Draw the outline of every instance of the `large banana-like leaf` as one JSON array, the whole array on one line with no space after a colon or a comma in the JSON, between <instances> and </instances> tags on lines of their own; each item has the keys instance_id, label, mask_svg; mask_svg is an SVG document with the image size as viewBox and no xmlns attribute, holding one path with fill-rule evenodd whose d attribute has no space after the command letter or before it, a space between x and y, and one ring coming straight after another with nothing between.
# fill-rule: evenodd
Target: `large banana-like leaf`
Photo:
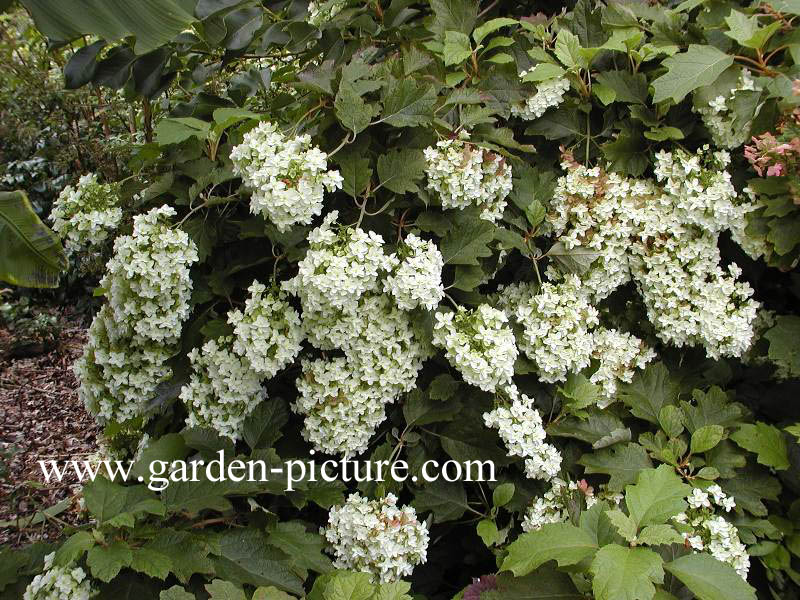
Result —
<instances>
[{"instance_id":1,"label":"large banana-like leaf","mask_svg":"<svg viewBox=\"0 0 800 600\"><path fill-rule=\"evenodd\" d=\"M195 20L194 11L197 0L21 0L22 4L29 10L39 31L53 40L68 41L85 34L91 34L110 41L133 35L136 39L134 50L137 54L147 53L170 41Z\"/></svg>"},{"instance_id":2,"label":"large banana-like leaf","mask_svg":"<svg viewBox=\"0 0 800 600\"><path fill-rule=\"evenodd\" d=\"M36 214L25 193L21 191L0 192L0 280L19 286L41 288L58 286L59 276L67 266L67 260L58 236L43 223Z\"/></svg>"}]
</instances>

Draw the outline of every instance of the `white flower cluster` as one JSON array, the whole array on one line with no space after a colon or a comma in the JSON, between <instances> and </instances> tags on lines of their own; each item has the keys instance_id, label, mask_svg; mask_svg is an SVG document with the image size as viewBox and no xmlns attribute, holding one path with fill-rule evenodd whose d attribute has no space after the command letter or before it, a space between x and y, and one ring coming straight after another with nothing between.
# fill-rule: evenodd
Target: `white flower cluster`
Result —
<instances>
[{"instance_id":1,"label":"white flower cluster","mask_svg":"<svg viewBox=\"0 0 800 600\"><path fill-rule=\"evenodd\" d=\"M569 250L596 251L599 256L581 276L582 285L595 300L604 298L618 286L633 278L643 298L649 317L661 339L679 346L704 345L710 357L739 356L750 346L753 336L753 322L758 304L751 299L752 290L747 283L736 281L741 272L735 264L723 270L717 243L719 234L723 229L740 230L753 204L738 198L727 171L730 156L724 151L712 152L705 146L696 156L680 150L674 153L661 152L656 155L655 171L658 182L629 180L597 169L587 169L568 160L563 163L568 173L559 180L551 220L558 240ZM552 265L547 273L552 280L567 279ZM534 361L539 357L529 354Z\"/></svg>"},{"instance_id":2,"label":"white flower cluster","mask_svg":"<svg viewBox=\"0 0 800 600\"><path fill-rule=\"evenodd\" d=\"M528 478L550 480L558 474L561 467L562 456L556 447L545 442L546 434L540 414L533 406L534 400L526 395L520 395L513 383L508 389L511 399L510 406L498 406L483 415L486 426L497 428L500 438L504 441L509 456L518 456L525 459L525 471Z\"/></svg>"},{"instance_id":3,"label":"white flower cluster","mask_svg":"<svg viewBox=\"0 0 800 600\"><path fill-rule=\"evenodd\" d=\"M439 195L444 209L451 208L461 209L474 205L482 209L481 218L490 221L495 221L502 216L507 203L506 198L513 188L512 169L501 156L480 148L462 139L449 139L438 142L435 148L430 146L423 151L427 164L426 173L428 180L427 187Z\"/></svg>"},{"instance_id":4,"label":"white flower cluster","mask_svg":"<svg viewBox=\"0 0 800 600\"><path fill-rule=\"evenodd\" d=\"M750 565L750 560L744 545L740 540L737 528L723 517L714 513L717 507L729 513L735 506L734 498L726 495L719 485L714 484L703 490L695 487L687 498L690 509L686 513L677 514L673 519L687 542L695 551L708 553L718 560L732 566L742 578L746 580Z\"/></svg>"},{"instance_id":5,"label":"white flower cluster","mask_svg":"<svg viewBox=\"0 0 800 600\"><path fill-rule=\"evenodd\" d=\"M703 345L710 357L741 356L753 342L753 325L759 304L752 300L753 291L748 283L736 281L742 271L733 263L723 270L717 242L720 224L724 227L744 218L744 214L733 203L733 192L726 177L717 172L727 164L727 154L718 153L698 159L683 152L673 154L659 153L656 157L656 170L669 186L659 202L642 205L632 216L638 232L631 247L634 258L632 264L634 277L637 281L651 321L662 339L678 346ZM673 181L666 174L675 169L675 163L680 163L679 171L687 174L683 181ZM711 192L707 194L701 191L707 184Z\"/></svg>"},{"instance_id":6,"label":"white flower cluster","mask_svg":"<svg viewBox=\"0 0 800 600\"><path fill-rule=\"evenodd\" d=\"M552 383L565 380L568 372L578 372L589 366L595 345L591 329L599 324L598 311L591 305L589 297L576 275L568 275L562 283L544 283L538 293L525 303L518 305L515 316L524 329L520 348L537 366L541 380Z\"/></svg>"},{"instance_id":7,"label":"white flower cluster","mask_svg":"<svg viewBox=\"0 0 800 600\"><path fill-rule=\"evenodd\" d=\"M399 308L406 310L412 310L420 305L429 310L434 309L444 297L444 289L441 278L444 262L440 251L432 241L423 240L412 233L407 236L399 252L400 264L386 280L384 287L385 291L393 295Z\"/></svg>"},{"instance_id":8,"label":"white flower cluster","mask_svg":"<svg viewBox=\"0 0 800 600\"><path fill-rule=\"evenodd\" d=\"M97 595L97 591L92 588L91 581L81 567L71 568L52 565L56 553L50 553L44 557L44 572L35 576L24 592L23 600L88 600Z\"/></svg>"},{"instance_id":9,"label":"white flower cluster","mask_svg":"<svg viewBox=\"0 0 800 600\"><path fill-rule=\"evenodd\" d=\"M375 232L366 232L359 228L334 227L339 211L333 211L325 216L323 223L308 234L309 249L304 259L299 262L297 276L286 284L285 288L299 296L302 302L304 317L306 313L321 313L326 316L339 311L351 312L356 308L361 297L367 292L379 291L379 278L393 268L393 262L383 251L383 238Z\"/></svg>"},{"instance_id":10,"label":"white flower cluster","mask_svg":"<svg viewBox=\"0 0 800 600\"><path fill-rule=\"evenodd\" d=\"M356 493L350 495L344 505L332 507L329 512L328 525L320 530L330 545L335 567L368 573L378 582L383 583L396 581L411 574L415 566L426 562L429 537L427 525L423 522L418 521L414 508L409 506L397 507L397 497L390 493L380 500L369 500Z\"/></svg>"},{"instance_id":11,"label":"white flower cluster","mask_svg":"<svg viewBox=\"0 0 800 600\"><path fill-rule=\"evenodd\" d=\"M613 399L619 382L631 382L635 369L641 369L655 357L655 352L633 335L599 326L598 310L590 303L592 290L587 288L576 274L568 274L558 283L544 283L535 293L531 287L507 288L500 296L499 304L515 306L513 316L523 329L520 348L535 364L541 380L552 383L566 380L568 373L576 373L590 366L594 359L599 365L589 378L591 382L601 386L604 399L599 404L602 409ZM519 301L511 304L510 299Z\"/></svg>"},{"instance_id":12,"label":"white flower cluster","mask_svg":"<svg viewBox=\"0 0 800 600\"><path fill-rule=\"evenodd\" d=\"M587 272L580 276L584 287L596 302L606 297L618 287L630 281L631 276L627 252L633 232L630 216L637 204L637 200L657 197L656 187L647 180L631 180L614 173L604 173L599 167L591 168L565 161L562 166L567 173L558 180L551 206L550 223L558 240L568 252L578 248L582 252L596 253L596 257ZM563 278L553 267L548 267L547 276L555 280Z\"/></svg>"},{"instance_id":13,"label":"white flower cluster","mask_svg":"<svg viewBox=\"0 0 800 600\"><path fill-rule=\"evenodd\" d=\"M305 416L303 437L318 449L330 454L340 453L346 456L363 453L376 429L385 418L385 401L379 388L365 384L355 366L342 356L327 360L301 361L303 373L297 380L298 396L292 407L294 411Z\"/></svg>"},{"instance_id":14,"label":"white flower cluster","mask_svg":"<svg viewBox=\"0 0 800 600\"><path fill-rule=\"evenodd\" d=\"M171 374L166 362L173 353L180 336L182 324L188 315L192 284L189 271L191 264L198 260L197 248L184 231L170 228L168 221L176 213L172 207L163 206L135 217L132 235L119 237L115 240L113 256L107 266L107 272L100 282L100 287L105 290L108 301L96 315L89 331L89 339L82 357L75 364L76 375L81 383L79 394L87 407L101 422L112 420L121 422L143 414L156 386Z\"/></svg>"},{"instance_id":15,"label":"white flower cluster","mask_svg":"<svg viewBox=\"0 0 800 600\"><path fill-rule=\"evenodd\" d=\"M656 357L656 353L641 340L630 334L613 329L599 328L593 332L594 344L593 356L599 363L599 368L590 376L590 382L601 386L603 395L609 400L615 398L619 381L628 383L632 381L636 369L642 369ZM599 403L600 408L604 408L608 403Z\"/></svg>"},{"instance_id":16,"label":"white flower cluster","mask_svg":"<svg viewBox=\"0 0 800 600\"><path fill-rule=\"evenodd\" d=\"M444 349L448 360L459 371L466 382L487 391L493 391L500 385L510 383L514 373L514 366L518 353L513 332L508 324L508 318L505 313L486 304L482 304L472 311L459 306L458 312L436 312L433 334L433 344Z\"/></svg>"},{"instance_id":17,"label":"white flower cluster","mask_svg":"<svg viewBox=\"0 0 800 600\"><path fill-rule=\"evenodd\" d=\"M239 356L232 350L233 338L228 336L206 342L199 351L196 347L188 355L193 367L193 372L188 383L182 387L179 396L186 406L188 413L186 424L190 427L211 427L219 433L235 441L241 436L241 430L244 420L260 402L266 398L266 393L261 384L261 377L251 366L248 360Z\"/></svg>"},{"instance_id":18,"label":"white flower cluster","mask_svg":"<svg viewBox=\"0 0 800 600\"><path fill-rule=\"evenodd\" d=\"M543 496L536 499L528 509L522 521L522 529L527 532L538 530L545 524L566 522L570 520L569 505L577 500L587 511L600 500L604 500L614 505L619 505L623 499L623 494L609 492L602 488L596 495L593 488L588 485L584 479L578 482L554 478L551 483L551 488Z\"/></svg>"},{"instance_id":19,"label":"white flower cluster","mask_svg":"<svg viewBox=\"0 0 800 600\"><path fill-rule=\"evenodd\" d=\"M746 210L750 209L749 205L743 205L731 181L731 176L726 169L730 164L730 154L725 151L711 152L708 146L704 146L697 154L690 154L680 149L672 153L663 151L656 153L654 171L657 180L662 186L670 201L672 210L683 225L692 224L707 232L715 234L743 222Z\"/></svg>"},{"instance_id":20,"label":"white flower cluster","mask_svg":"<svg viewBox=\"0 0 800 600\"><path fill-rule=\"evenodd\" d=\"M511 114L519 117L525 120L534 120L540 117L550 108L557 106L563 102L564 94L570 89L570 81L565 77L556 77L537 83L536 93L526 99L524 104L520 106L516 105L511 105ZM522 79L527 73L527 71L523 71L519 74Z\"/></svg>"},{"instance_id":21,"label":"white flower cluster","mask_svg":"<svg viewBox=\"0 0 800 600\"><path fill-rule=\"evenodd\" d=\"M312 147L309 134L288 139L279 131L276 124L264 121L244 135L242 143L233 148L230 155L235 173L241 176L246 184L252 191L250 209L253 214L261 213L276 225L279 231L285 231L295 224L310 224L314 217L321 214L325 187L330 191L341 188L342 178L338 171L327 171L327 155L317 147Z\"/></svg>"},{"instance_id":22,"label":"white flower cluster","mask_svg":"<svg viewBox=\"0 0 800 600\"><path fill-rule=\"evenodd\" d=\"M748 137L751 127L751 123L735 124L737 115L734 109L734 104L737 94L744 91L760 91L748 69L742 69L736 85L726 95L719 95L709 102L707 106L700 107L695 109L701 116L704 124L708 130L715 145L722 148L733 149L738 147L748 141Z\"/></svg>"},{"instance_id":23,"label":"white flower cluster","mask_svg":"<svg viewBox=\"0 0 800 600\"><path fill-rule=\"evenodd\" d=\"M123 216L120 200L118 186L114 184L99 184L96 174L88 174L80 177L77 187L65 186L53 204L50 217L53 223L53 229L63 239L67 254L74 255L79 253L99 251L109 237L117 228Z\"/></svg>"},{"instance_id":24,"label":"white flower cluster","mask_svg":"<svg viewBox=\"0 0 800 600\"><path fill-rule=\"evenodd\" d=\"M381 291L393 287L386 282L392 277L395 289L401 289L403 263L394 255L385 255L381 236L358 229L332 226L338 215L335 211L326 216L322 225L309 234L310 247L304 259L300 262L298 275L283 286L300 297L303 310L303 327L311 344L322 350L341 350L345 355L331 360L303 361L303 374L298 380L299 397L292 409L306 417L303 435L322 451L348 455L364 451L371 436L385 417L385 404L394 402L400 394L412 390L427 350L415 338L410 315L394 304L390 295ZM432 269L428 269L429 277L433 279ZM433 250L426 244L425 253Z\"/></svg>"},{"instance_id":25,"label":"white flower cluster","mask_svg":"<svg viewBox=\"0 0 800 600\"><path fill-rule=\"evenodd\" d=\"M268 292L264 284L255 281L248 289L250 296L246 301L244 311L235 310L228 313L228 323L234 327L233 351L249 361L251 368L264 378L270 378L294 360L300 352L304 335L299 315L287 302L282 292L276 290Z\"/></svg>"}]
</instances>

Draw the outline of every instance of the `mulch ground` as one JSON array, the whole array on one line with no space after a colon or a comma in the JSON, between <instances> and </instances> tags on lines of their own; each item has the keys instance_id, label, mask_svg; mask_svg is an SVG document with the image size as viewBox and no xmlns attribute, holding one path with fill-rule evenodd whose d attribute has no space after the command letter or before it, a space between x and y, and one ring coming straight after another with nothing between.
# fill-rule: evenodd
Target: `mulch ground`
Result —
<instances>
[{"instance_id":1,"label":"mulch ground","mask_svg":"<svg viewBox=\"0 0 800 600\"><path fill-rule=\"evenodd\" d=\"M23 545L32 541L55 538L67 523L75 523L78 516L75 503L54 518L38 516L33 523L24 527L8 526L7 521L27 521L39 512L73 496L76 482L74 474L60 483L46 482L37 461L49 459L59 460L80 459L96 451L96 442L101 430L84 408L76 393L78 384L70 366L80 356L87 333L77 318L64 315L60 318L63 326L58 343L46 349L44 353L28 358L0 358L0 544ZM11 335L8 330L0 329L0 348Z\"/></svg>"}]
</instances>

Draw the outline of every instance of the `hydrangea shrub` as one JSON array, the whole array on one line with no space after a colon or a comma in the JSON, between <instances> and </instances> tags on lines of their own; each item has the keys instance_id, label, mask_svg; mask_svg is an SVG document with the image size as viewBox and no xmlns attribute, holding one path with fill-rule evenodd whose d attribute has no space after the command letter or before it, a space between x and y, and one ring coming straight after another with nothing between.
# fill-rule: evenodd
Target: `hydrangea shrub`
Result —
<instances>
[{"instance_id":1,"label":"hydrangea shrub","mask_svg":"<svg viewBox=\"0 0 800 600\"><path fill-rule=\"evenodd\" d=\"M47 564L34 553L17 585L36 598L43 582L81 568L101 595L139 586L156 598L466 599L563 598L740 600L800 595L797 379L800 375L797 264L799 257L800 74L793 3L694 2L558 4L461 0L336 2L197 2L186 29L153 53L137 57L131 38L111 43L134 62L118 79L149 103L161 90L143 94L142 71L163 83L151 142L138 147L120 194L136 197L133 230L121 229L98 292L106 296L76 370L87 407L104 425L114 455L135 457L137 477L157 460L261 460L266 466L360 459L367 468L408 463L409 477L371 480L365 472L335 479L181 482L154 492L143 482L98 480L82 488L89 521L70 536ZM90 63L84 79L109 84L112 56L82 50L67 69ZM97 207L70 189L64 232L80 231ZM459 463L461 476L427 481L420 475L429 461ZM474 461L492 462L494 481L475 481Z\"/></svg>"}]
</instances>

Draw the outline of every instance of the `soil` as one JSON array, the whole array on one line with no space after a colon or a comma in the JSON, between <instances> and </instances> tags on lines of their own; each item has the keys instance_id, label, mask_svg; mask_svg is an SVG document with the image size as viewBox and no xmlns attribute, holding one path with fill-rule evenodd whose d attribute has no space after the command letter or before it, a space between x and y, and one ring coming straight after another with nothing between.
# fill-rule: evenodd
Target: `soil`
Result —
<instances>
[{"instance_id":1,"label":"soil","mask_svg":"<svg viewBox=\"0 0 800 600\"><path fill-rule=\"evenodd\" d=\"M101 429L86 411L76 392L78 384L71 367L81 353L87 333L78 317L64 314L59 317L62 327L57 343L47 345L39 355L22 358L0 358L0 544L22 545L37 540L56 538L67 524L76 524L80 518L75 494L79 489L73 472L61 482L46 482L38 462L49 459L61 461L82 458L95 452ZM14 335L0 325L0 348L8 346ZM67 500L56 515L45 517L39 512Z\"/></svg>"}]
</instances>

